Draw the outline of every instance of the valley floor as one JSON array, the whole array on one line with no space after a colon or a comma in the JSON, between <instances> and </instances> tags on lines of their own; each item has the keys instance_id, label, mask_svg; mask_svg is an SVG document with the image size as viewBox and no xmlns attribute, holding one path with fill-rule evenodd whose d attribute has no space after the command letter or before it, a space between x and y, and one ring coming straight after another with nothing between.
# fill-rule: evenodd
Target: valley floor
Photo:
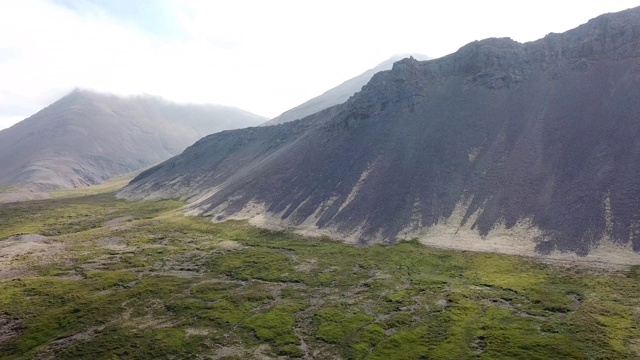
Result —
<instances>
[{"instance_id":1,"label":"valley floor","mask_svg":"<svg viewBox=\"0 0 640 360\"><path fill-rule=\"evenodd\" d=\"M640 267L615 270L550 265L523 257L433 249L412 241L390 246L357 247L321 238L307 238L287 232L268 232L237 221L214 224L207 219L181 216L179 201L131 202L116 199L111 192L84 192L45 200L0 205L0 359L258 359L281 358L338 359L640 359Z\"/></svg>"}]
</instances>

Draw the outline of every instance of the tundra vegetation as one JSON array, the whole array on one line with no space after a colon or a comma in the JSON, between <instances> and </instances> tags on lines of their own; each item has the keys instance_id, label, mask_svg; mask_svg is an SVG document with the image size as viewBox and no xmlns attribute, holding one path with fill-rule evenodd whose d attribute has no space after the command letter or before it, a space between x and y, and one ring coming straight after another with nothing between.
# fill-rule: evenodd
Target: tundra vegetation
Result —
<instances>
[{"instance_id":1,"label":"tundra vegetation","mask_svg":"<svg viewBox=\"0 0 640 360\"><path fill-rule=\"evenodd\" d=\"M412 241L392 245L354 246L322 238L305 238L289 232L274 232L255 228L242 221L212 222L208 218L186 217L180 213L181 201L131 202L116 199L108 186L91 191L57 193L52 199L1 205L0 210L0 359L240 359L263 358L366 359L627 359L640 358L640 268L605 269L552 265L521 257L431 249Z\"/></svg>"}]
</instances>

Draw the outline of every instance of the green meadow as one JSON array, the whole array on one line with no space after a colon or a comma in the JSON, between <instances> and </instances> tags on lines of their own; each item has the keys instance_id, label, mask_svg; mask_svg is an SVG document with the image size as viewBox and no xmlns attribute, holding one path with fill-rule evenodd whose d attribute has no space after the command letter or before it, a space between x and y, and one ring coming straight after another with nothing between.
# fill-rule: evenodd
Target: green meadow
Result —
<instances>
[{"instance_id":1,"label":"green meadow","mask_svg":"<svg viewBox=\"0 0 640 360\"><path fill-rule=\"evenodd\" d=\"M431 249L412 241L389 246L358 247L323 238L307 238L290 233L261 230L239 221L212 223L209 219L182 216L180 201L130 202L116 199L108 185L99 191L59 192L52 199L0 205L0 359L261 359L278 358L335 359L640 359L640 269L607 270L549 265L521 257Z\"/></svg>"}]
</instances>

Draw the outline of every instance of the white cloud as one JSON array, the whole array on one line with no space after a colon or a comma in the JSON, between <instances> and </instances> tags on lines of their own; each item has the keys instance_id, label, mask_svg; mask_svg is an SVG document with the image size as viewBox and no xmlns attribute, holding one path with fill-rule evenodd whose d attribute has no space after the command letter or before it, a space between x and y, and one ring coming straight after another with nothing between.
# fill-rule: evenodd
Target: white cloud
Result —
<instances>
[{"instance_id":1,"label":"white cloud","mask_svg":"<svg viewBox=\"0 0 640 360\"><path fill-rule=\"evenodd\" d=\"M80 87L121 94L149 93L180 102L215 103L235 106L267 116L274 116L328 89L397 53L419 52L433 57L445 55L474 40L495 36L508 36L520 41L535 40L550 32L566 31L602 13L620 10L637 5L632 1L583 1L578 4L558 1L519 2L507 1L457 1L435 2L398 0L390 1L262 1L238 0L234 1L178 0L167 3L175 14L175 23L166 26L183 30L181 36L167 37L143 31L128 19L124 21L99 10L76 11L42 0L22 0L18 2L0 1L0 93L5 94L0 100L1 128L20 117L27 117L73 88ZM15 99L19 99L23 114L15 114Z\"/></svg>"}]
</instances>

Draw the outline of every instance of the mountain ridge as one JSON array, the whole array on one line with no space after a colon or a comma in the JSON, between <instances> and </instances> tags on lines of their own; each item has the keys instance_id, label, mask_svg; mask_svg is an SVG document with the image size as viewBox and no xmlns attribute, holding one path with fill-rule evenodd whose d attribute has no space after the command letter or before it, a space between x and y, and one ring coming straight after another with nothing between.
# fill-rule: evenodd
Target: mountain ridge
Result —
<instances>
[{"instance_id":1,"label":"mountain ridge","mask_svg":"<svg viewBox=\"0 0 640 360\"><path fill-rule=\"evenodd\" d=\"M28 118L0 132L0 185L29 186L39 190L50 190L85 186L99 183L111 177L137 170L175 155L199 138L213 132L238 126L258 125L263 118L236 108L206 105L181 105L156 97L149 96L121 97L77 89Z\"/></svg>"},{"instance_id":2,"label":"mountain ridge","mask_svg":"<svg viewBox=\"0 0 640 360\"><path fill-rule=\"evenodd\" d=\"M395 62L403 58L414 57L424 61L430 58L421 54L398 54L392 56L383 62L357 76L345 81L339 85L330 89L319 95L301 104L262 124L262 126L267 126L279 124L303 118L326 108L343 103L349 99L352 95L360 90L371 78L377 72L390 69Z\"/></svg>"},{"instance_id":3,"label":"mountain ridge","mask_svg":"<svg viewBox=\"0 0 640 360\"><path fill-rule=\"evenodd\" d=\"M465 241L457 233L494 245L510 236L512 245L521 240L529 254L574 253L585 256L608 244L622 251L640 251L640 184L636 175L640 170L634 159L640 158L640 126L632 120L640 117L640 69L640 8L602 15L570 31L522 44L506 38L475 41L442 58L420 62L413 59L398 60L391 70L378 73L348 101L300 120L271 127L227 132L202 139L179 156L141 174L119 195L131 199L181 197L188 200L187 213L224 218L251 218L254 223L322 233L364 244L416 237L426 242L441 239L441 244ZM196 166L189 166L196 159L203 162ZM205 161L204 154L214 157Z\"/></svg>"}]
</instances>

